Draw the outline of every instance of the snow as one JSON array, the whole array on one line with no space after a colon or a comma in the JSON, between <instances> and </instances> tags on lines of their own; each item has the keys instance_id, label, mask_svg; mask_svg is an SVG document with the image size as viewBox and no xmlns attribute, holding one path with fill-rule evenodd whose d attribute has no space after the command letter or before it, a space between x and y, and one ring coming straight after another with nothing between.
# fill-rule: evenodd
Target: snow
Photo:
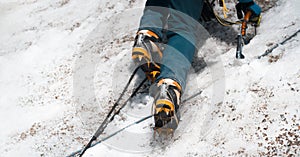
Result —
<instances>
[{"instance_id":1,"label":"snow","mask_svg":"<svg viewBox=\"0 0 300 157\"><path fill-rule=\"evenodd\" d=\"M80 148L86 143L105 117L109 109L121 91L133 70L130 54L134 36L145 1L97 0L86 1L80 0L10 1L0 0L0 121L0 156L65 156ZM299 34L283 45L274 50L272 54L259 60L257 57L273 44L280 42L300 28L299 13L300 2L296 0L285 1L279 0L276 6L263 14L263 19L257 35L250 43L244 47L245 60L235 60L235 46L216 38L208 39L198 55L206 61L207 66L199 72L191 70L188 80L187 89L183 97L185 99L202 90L201 95L184 103L181 110L182 120L172 139L164 144L156 143L152 140L151 119L129 128L103 143L88 150L84 156L234 156L285 156L289 155L300 156L299 142L300 116L300 62ZM113 123L108 126L102 138L124 126L151 114L151 98L141 94L116 117Z\"/></svg>"}]
</instances>

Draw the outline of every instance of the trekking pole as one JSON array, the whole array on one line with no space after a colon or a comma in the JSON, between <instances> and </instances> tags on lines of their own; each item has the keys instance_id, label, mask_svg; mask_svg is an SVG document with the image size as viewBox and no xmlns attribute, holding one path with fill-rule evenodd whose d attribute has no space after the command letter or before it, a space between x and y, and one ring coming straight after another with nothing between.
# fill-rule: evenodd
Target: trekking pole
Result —
<instances>
[{"instance_id":1,"label":"trekking pole","mask_svg":"<svg viewBox=\"0 0 300 157\"><path fill-rule=\"evenodd\" d=\"M142 82L135 90L128 99L124 102L122 106L118 111L113 114L113 112L119 104L119 103L129 86L132 81L133 78L137 72L139 68L139 67L134 70L134 71L126 85L118 99L114 104L112 108L109 112L108 114L97 130L89 141L87 145L79 152L74 153L68 156L69 157L77 156L81 157L85 152L85 151L91 147L93 142L102 134L104 130L107 126L109 122L110 122L114 119L115 115L119 113L120 109L124 107L131 98L134 97L134 96L144 83L146 79L145 78Z\"/></svg>"},{"instance_id":2,"label":"trekking pole","mask_svg":"<svg viewBox=\"0 0 300 157\"><path fill-rule=\"evenodd\" d=\"M276 44L270 48L265 51L262 55L258 56L258 59L260 59L265 56L266 56L271 53L273 53L271 52L279 46L279 45L283 45L288 41L290 40L297 35L300 31L300 29L294 33L290 36L285 39L279 43Z\"/></svg>"},{"instance_id":3,"label":"trekking pole","mask_svg":"<svg viewBox=\"0 0 300 157\"><path fill-rule=\"evenodd\" d=\"M237 37L237 43L236 58L239 59L243 59L246 57L242 54L242 50L244 43L245 45L245 38L246 34L247 24L251 16L251 11L248 11L244 17L243 22L242 20L241 30ZM247 41L246 43L248 44L249 42Z\"/></svg>"},{"instance_id":4,"label":"trekking pole","mask_svg":"<svg viewBox=\"0 0 300 157\"><path fill-rule=\"evenodd\" d=\"M89 148L91 148L109 139L113 137L119 133L130 127L134 125L136 125L144 121L145 121L150 118L154 116L152 115L148 115L150 116L144 117L143 118L128 125L118 130L104 138L92 144L91 144ZM81 156L84 154L78 154L83 151L81 150L83 149L76 151L66 157L74 157Z\"/></svg>"}]
</instances>

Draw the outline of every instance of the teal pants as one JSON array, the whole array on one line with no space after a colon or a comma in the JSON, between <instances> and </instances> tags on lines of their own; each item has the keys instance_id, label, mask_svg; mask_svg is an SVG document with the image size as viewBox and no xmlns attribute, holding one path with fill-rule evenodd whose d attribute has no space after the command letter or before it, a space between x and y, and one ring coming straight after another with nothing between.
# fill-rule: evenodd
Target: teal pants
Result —
<instances>
[{"instance_id":1,"label":"teal pants","mask_svg":"<svg viewBox=\"0 0 300 157\"><path fill-rule=\"evenodd\" d=\"M203 4L203 0L147 0L143 15L140 21L140 25L139 30L143 30L145 29L150 30L156 33L161 39L166 41L163 52L163 56L161 66L161 73L157 80L165 78L170 78L176 81L181 85L183 90L185 89L187 76L189 70L193 59L194 55L198 48L197 47L199 40L205 40L199 31L203 28L198 21L201 15Z\"/></svg>"}]
</instances>

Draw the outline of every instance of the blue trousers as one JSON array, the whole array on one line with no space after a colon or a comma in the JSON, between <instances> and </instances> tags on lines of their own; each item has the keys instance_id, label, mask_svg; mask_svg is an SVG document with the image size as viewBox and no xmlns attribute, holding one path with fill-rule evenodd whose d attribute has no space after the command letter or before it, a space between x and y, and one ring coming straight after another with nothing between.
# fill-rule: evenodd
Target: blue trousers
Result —
<instances>
[{"instance_id":1,"label":"blue trousers","mask_svg":"<svg viewBox=\"0 0 300 157\"><path fill-rule=\"evenodd\" d=\"M203 4L203 0L147 0L143 15L140 21L140 25L139 30L150 30L154 32L162 39L167 39L166 45L164 46L163 55L161 66L161 73L157 80L165 78L169 78L174 80L180 84L183 90L185 89L187 75L191 65L194 55L197 50L197 44L200 40L204 40L199 30L203 29L198 21L201 15Z\"/></svg>"}]
</instances>

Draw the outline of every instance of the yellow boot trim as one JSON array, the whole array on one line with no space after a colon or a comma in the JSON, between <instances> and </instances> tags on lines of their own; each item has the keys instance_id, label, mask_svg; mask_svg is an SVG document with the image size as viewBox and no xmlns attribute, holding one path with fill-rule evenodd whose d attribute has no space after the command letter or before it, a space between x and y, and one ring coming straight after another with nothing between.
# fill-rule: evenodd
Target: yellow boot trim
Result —
<instances>
[{"instance_id":1,"label":"yellow boot trim","mask_svg":"<svg viewBox=\"0 0 300 157\"><path fill-rule=\"evenodd\" d=\"M158 35L153 32L149 30L140 30L140 32L139 30L137 34L145 34L150 37L155 37L153 38L159 39Z\"/></svg>"},{"instance_id":2,"label":"yellow boot trim","mask_svg":"<svg viewBox=\"0 0 300 157\"><path fill-rule=\"evenodd\" d=\"M164 112L168 115L172 114L171 113L171 110L166 108L161 107L159 108L154 109L156 110L156 113L159 113L163 111Z\"/></svg>"},{"instance_id":3,"label":"yellow boot trim","mask_svg":"<svg viewBox=\"0 0 300 157\"><path fill-rule=\"evenodd\" d=\"M132 52L139 52L143 54L149 61L150 59L150 55L149 57L148 51L143 48L139 47L134 47L136 48L133 48ZM135 59L139 57L141 55L134 55L133 54L132 59Z\"/></svg>"},{"instance_id":4,"label":"yellow boot trim","mask_svg":"<svg viewBox=\"0 0 300 157\"><path fill-rule=\"evenodd\" d=\"M171 79L162 79L158 82L158 86L163 85L161 84L165 83L169 85L173 85L174 86L180 91L182 90L181 86L179 85L180 84L175 81Z\"/></svg>"},{"instance_id":5,"label":"yellow boot trim","mask_svg":"<svg viewBox=\"0 0 300 157\"><path fill-rule=\"evenodd\" d=\"M158 105L162 104L166 105L170 107L170 109L164 108L165 109L172 111L174 111L174 105L170 100L166 99L160 99L156 101L156 105Z\"/></svg>"},{"instance_id":6,"label":"yellow boot trim","mask_svg":"<svg viewBox=\"0 0 300 157\"><path fill-rule=\"evenodd\" d=\"M151 74L153 78L157 78L156 77L158 73L159 75L160 71L152 71L151 73L150 71L150 76Z\"/></svg>"}]
</instances>

